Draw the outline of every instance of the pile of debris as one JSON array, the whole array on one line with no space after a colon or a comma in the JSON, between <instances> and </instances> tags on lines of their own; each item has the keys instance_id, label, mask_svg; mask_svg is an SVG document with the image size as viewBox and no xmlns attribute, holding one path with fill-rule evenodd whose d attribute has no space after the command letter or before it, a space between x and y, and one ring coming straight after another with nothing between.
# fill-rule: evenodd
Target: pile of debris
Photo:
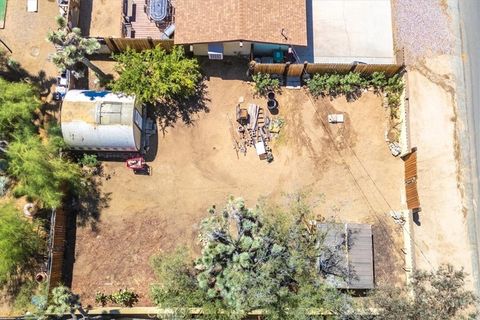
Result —
<instances>
[{"instance_id":1,"label":"pile of debris","mask_svg":"<svg viewBox=\"0 0 480 320\"><path fill-rule=\"evenodd\" d=\"M255 148L257 154L261 160L273 161L273 156L270 144L273 138L277 137L283 124L283 120L278 118L271 119L270 117L265 116L264 109L254 104L248 104L248 107L242 106L240 102L236 107L236 129L231 121L231 134L234 148L237 153L237 158L239 153L246 155L247 149L249 146Z\"/></svg>"}]
</instances>

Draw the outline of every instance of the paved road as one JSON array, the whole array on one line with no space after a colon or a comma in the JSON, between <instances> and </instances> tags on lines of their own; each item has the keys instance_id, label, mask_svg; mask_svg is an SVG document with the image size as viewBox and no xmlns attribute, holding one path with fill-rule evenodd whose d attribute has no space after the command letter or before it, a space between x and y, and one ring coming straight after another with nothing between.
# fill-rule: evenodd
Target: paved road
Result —
<instances>
[{"instance_id":1,"label":"paved road","mask_svg":"<svg viewBox=\"0 0 480 320\"><path fill-rule=\"evenodd\" d=\"M480 0L459 0L459 7L464 68L465 94L466 112L470 143L470 149L472 172L472 182L473 214L469 214L468 218L469 230L469 235L472 246L473 272L476 279L476 286L477 294L480 294L480 279L479 275L480 269L480 256L479 252L480 244L480 211L478 197L478 190L480 190L480 148L480 31Z\"/></svg>"}]
</instances>

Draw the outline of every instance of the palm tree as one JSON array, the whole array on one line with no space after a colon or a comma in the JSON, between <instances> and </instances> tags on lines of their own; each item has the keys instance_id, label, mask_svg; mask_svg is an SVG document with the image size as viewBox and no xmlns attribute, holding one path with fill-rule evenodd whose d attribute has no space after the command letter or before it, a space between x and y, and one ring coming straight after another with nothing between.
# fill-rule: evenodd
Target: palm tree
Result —
<instances>
[{"instance_id":1,"label":"palm tree","mask_svg":"<svg viewBox=\"0 0 480 320\"><path fill-rule=\"evenodd\" d=\"M63 16L57 16L56 21L58 26L58 30L48 32L47 37L47 41L51 42L57 49L56 53L51 57L51 61L60 69L63 70L72 68L76 63L80 62L92 70L101 77L106 77L105 73L89 61L85 56L96 53L100 48L99 42L94 38L86 38L82 36L80 28L73 28L70 30L67 26L67 22Z\"/></svg>"}]
</instances>

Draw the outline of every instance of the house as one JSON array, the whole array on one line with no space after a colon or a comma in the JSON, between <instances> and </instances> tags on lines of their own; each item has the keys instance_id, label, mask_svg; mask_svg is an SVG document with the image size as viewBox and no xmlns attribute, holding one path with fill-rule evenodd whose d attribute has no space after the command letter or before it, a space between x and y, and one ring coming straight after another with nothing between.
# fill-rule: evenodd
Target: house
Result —
<instances>
[{"instance_id":1,"label":"house","mask_svg":"<svg viewBox=\"0 0 480 320\"><path fill-rule=\"evenodd\" d=\"M124 37L132 38L168 39L172 34L175 45L184 45L192 51L195 55L208 56L212 59L221 59L225 56L245 55L267 56L278 61L286 59L286 55L290 46L307 46L306 0L293 0L286 2L276 2L269 0L164 0L124 0ZM161 14L153 14L153 8L157 8Z\"/></svg>"},{"instance_id":2,"label":"house","mask_svg":"<svg viewBox=\"0 0 480 320\"><path fill-rule=\"evenodd\" d=\"M396 64L398 51L394 51L392 25L391 0L294 0L288 1L252 0L124 0L124 37L131 38L160 40L173 39L174 44L183 45L196 55L207 56L211 59L221 59L225 56L247 56L259 62L297 62L351 64L359 63L374 64Z\"/></svg>"},{"instance_id":3,"label":"house","mask_svg":"<svg viewBox=\"0 0 480 320\"><path fill-rule=\"evenodd\" d=\"M323 235L322 253L318 261L319 265L319 270L328 270L327 282L337 288L346 289L365 290L374 288L373 242L371 225L365 224L353 224L349 223L343 224L325 223L317 224L317 230Z\"/></svg>"},{"instance_id":4,"label":"house","mask_svg":"<svg viewBox=\"0 0 480 320\"><path fill-rule=\"evenodd\" d=\"M269 0L206 0L202 1L188 0L176 1L175 16L176 30L174 40L176 44L191 45L195 55L207 55L212 59L222 59L224 55L241 55L272 56L272 52L276 50L277 54L284 54L289 46L307 46L306 0L293 0L286 2L277 2ZM278 60L283 59L281 55Z\"/></svg>"},{"instance_id":5,"label":"house","mask_svg":"<svg viewBox=\"0 0 480 320\"><path fill-rule=\"evenodd\" d=\"M120 152L145 152L148 148L149 136L155 132L155 123L146 117L146 108L133 96L122 95L106 91L74 90L70 90L66 94L62 103L61 112L61 130L64 139L70 150Z\"/></svg>"}]
</instances>

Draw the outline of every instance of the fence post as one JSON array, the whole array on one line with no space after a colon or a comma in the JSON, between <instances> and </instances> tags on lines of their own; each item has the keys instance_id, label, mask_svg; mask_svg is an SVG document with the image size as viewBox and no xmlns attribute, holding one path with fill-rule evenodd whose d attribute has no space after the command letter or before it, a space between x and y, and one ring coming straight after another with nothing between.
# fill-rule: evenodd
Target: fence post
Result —
<instances>
[{"instance_id":1,"label":"fence post","mask_svg":"<svg viewBox=\"0 0 480 320\"><path fill-rule=\"evenodd\" d=\"M120 53L120 50L115 42L113 37L109 36L111 37L105 38L108 48L109 46L110 50L115 51L115 53Z\"/></svg>"},{"instance_id":2,"label":"fence post","mask_svg":"<svg viewBox=\"0 0 480 320\"><path fill-rule=\"evenodd\" d=\"M151 37L147 37L147 40L149 45L149 49L153 49L155 46L152 38Z\"/></svg>"},{"instance_id":3,"label":"fence post","mask_svg":"<svg viewBox=\"0 0 480 320\"><path fill-rule=\"evenodd\" d=\"M304 61L303 67L302 71L300 75L300 81L301 85L304 85L303 81L304 77L304 76L307 72L308 61Z\"/></svg>"},{"instance_id":4,"label":"fence post","mask_svg":"<svg viewBox=\"0 0 480 320\"><path fill-rule=\"evenodd\" d=\"M356 70L358 63L354 62L353 62L352 66L349 71L350 72L356 72Z\"/></svg>"}]
</instances>

